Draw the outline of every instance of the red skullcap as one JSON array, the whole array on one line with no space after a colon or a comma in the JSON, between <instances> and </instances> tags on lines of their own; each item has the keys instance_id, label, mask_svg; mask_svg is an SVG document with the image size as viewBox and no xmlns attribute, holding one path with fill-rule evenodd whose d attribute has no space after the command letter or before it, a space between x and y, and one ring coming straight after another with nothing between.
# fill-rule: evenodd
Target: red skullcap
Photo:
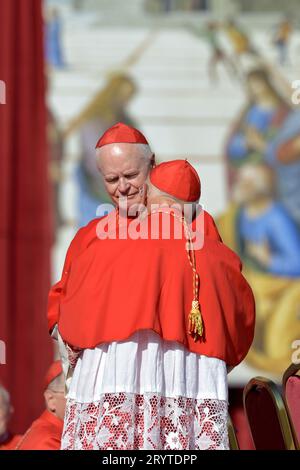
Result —
<instances>
[{"instance_id":1,"label":"red skullcap","mask_svg":"<svg viewBox=\"0 0 300 470\"><path fill-rule=\"evenodd\" d=\"M188 202L194 202L199 200L201 193L201 183L198 174L193 166L186 160L175 160L162 163L153 168L150 174L150 180L152 184L162 191L180 200Z\"/></svg>"},{"instance_id":2,"label":"red skullcap","mask_svg":"<svg viewBox=\"0 0 300 470\"><path fill-rule=\"evenodd\" d=\"M138 130L130 126L124 124L120 122L111 127L107 130L103 134L98 141L95 148L99 148L105 145L115 143L133 143L148 144L148 142L143 134Z\"/></svg>"},{"instance_id":3,"label":"red skullcap","mask_svg":"<svg viewBox=\"0 0 300 470\"><path fill-rule=\"evenodd\" d=\"M62 369L61 361L59 359L51 364L46 374L44 381L44 388L46 389L52 381L56 378L63 372Z\"/></svg>"}]
</instances>

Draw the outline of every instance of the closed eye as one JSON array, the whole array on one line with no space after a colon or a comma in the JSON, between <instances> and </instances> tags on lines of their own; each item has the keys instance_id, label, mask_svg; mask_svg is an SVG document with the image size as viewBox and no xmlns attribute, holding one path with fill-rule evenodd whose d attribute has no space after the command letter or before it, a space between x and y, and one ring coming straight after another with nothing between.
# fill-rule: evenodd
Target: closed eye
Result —
<instances>
[{"instance_id":1,"label":"closed eye","mask_svg":"<svg viewBox=\"0 0 300 470\"><path fill-rule=\"evenodd\" d=\"M128 179L132 179L135 178L138 174L139 173L136 173L132 174L126 175L124 176Z\"/></svg>"},{"instance_id":2,"label":"closed eye","mask_svg":"<svg viewBox=\"0 0 300 470\"><path fill-rule=\"evenodd\" d=\"M108 178L104 179L107 181L105 182L112 183L116 183L118 181L118 177L114 177L116 178Z\"/></svg>"}]
</instances>

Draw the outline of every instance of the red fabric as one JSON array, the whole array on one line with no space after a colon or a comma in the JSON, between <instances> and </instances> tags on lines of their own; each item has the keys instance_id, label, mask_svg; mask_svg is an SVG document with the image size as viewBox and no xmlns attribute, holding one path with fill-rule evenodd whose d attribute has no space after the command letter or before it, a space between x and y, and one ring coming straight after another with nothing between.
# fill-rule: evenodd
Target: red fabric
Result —
<instances>
[{"instance_id":1,"label":"red fabric","mask_svg":"<svg viewBox=\"0 0 300 470\"><path fill-rule=\"evenodd\" d=\"M99 148L105 145L115 143L135 143L148 144L148 142L143 134L138 130L130 126L124 124L120 122L116 124L110 128L101 136L96 145L96 148Z\"/></svg>"},{"instance_id":2,"label":"red fabric","mask_svg":"<svg viewBox=\"0 0 300 470\"><path fill-rule=\"evenodd\" d=\"M0 327L0 340L5 341L6 347L6 365L0 365L0 379L11 393L15 411L11 428L16 432L23 432L33 419L43 408L43 382L45 371L52 360L52 345L48 335L44 312L46 305L49 282L50 223L49 219L46 140L46 113L44 99L45 87L43 65L43 48L41 2L37 0L1 0L0 5L0 78L6 82L6 105L0 105L0 247L0 294L1 304Z\"/></svg>"},{"instance_id":3,"label":"red fabric","mask_svg":"<svg viewBox=\"0 0 300 470\"><path fill-rule=\"evenodd\" d=\"M22 435L17 435L9 434L8 438L7 438L4 442L0 443L0 450L14 450L16 446L22 437Z\"/></svg>"},{"instance_id":4,"label":"red fabric","mask_svg":"<svg viewBox=\"0 0 300 470\"><path fill-rule=\"evenodd\" d=\"M297 439L300 444L300 376L292 376L288 378L286 384L285 393L286 401L288 406L289 412L297 438Z\"/></svg>"},{"instance_id":5,"label":"red fabric","mask_svg":"<svg viewBox=\"0 0 300 470\"><path fill-rule=\"evenodd\" d=\"M185 239L156 239L99 240L94 230L86 249L72 261L69 271L65 275L59 301L59 318L58 327L63 339L71 345L82 348L92 348L101 343L127 339L137 330L151 329L166 340L177 341L181 343L193 352L223 359L228 365L236 365L244 358L252 342L254 330L254 301L252 291L241 273L241 264L239 258L221 242L206 238L203 249L195 251L197 268L200 278L200 302L204 323L204 340L195 342L188 332L188 315L191 309L193 294L192 270L188 260L185 248ZM171 217L170 223L183 227L180 222ZM140 223L142 227L150 218ZM115 270L116 259L118 263Z\"/></svg>"},{"instance_id":6,"label":"red fabric","mask_svg":"<svg viewBox=\"0 0 300 470\"><path fill-rule=\"evenodd\" d=\"M204 236L213 240L222 242L222 239L218 231L218 229L213 218L208 212L204 210ZM191 227L194 232L195 232L197 228L196 223L196 218L192 223Z\"/></svg>"},{"instance_id":7,"label":"red fabric","mask_svg":"<svg viewBox=\"0 0 300 470\"><path fill-rule=\"evenodd\" d=\"M59 317L60 301L60 297L66 284L72 261L77 257L88 247L90 243L95 237L97 226L100 219L101 218L94 219L79 230L72 241L68 249L65 260L61 278L56 284L54 284L50 290L48 298L48 328L50 332L58 321ZM213 218L208 212L204 211L204 236L216 241L222 241L219 233ZM195 231L197 221L193 220L192 229Z\"/></svg>"},{"instance_id":8,"label":"red fabric","mask_svg":"<svg viewBox=\"0 0 300 470\"><path fill-rule=\"evenodd\" d=\"M151 183L160 190L169 194L183 201L190 202L194 202L200 200L201 190L201 183L197 172L190 163L185 160L174 160L169 162L165 162L158 165L151 171L150 176Z\"/></svg>"},{"instance_id":9,"label":"red fabric","mask_svg":"<svg viewBox=\"0 0 300 470\"><path fill-rule=\"evenodd\" d=\"M56 360L58 361L53 362L49 368L46 374L44 384L45 390L53 380L57 377L62 374L63 370L62 369L61 361L60 360Z\"/></svg>"},{"instance_id":10,"label":"red fabric","mask_svg":"<svg viewBox=\"0 0 300 470\"><path fill-rule=\"evenodd\" d=\"M17 445L15 450L60 450L61 442L61 437L63 429L63 421L50 412L45 410L42 414L38 419L34 421L30 428L26 432Z\"/></svg>"}]
</instances>

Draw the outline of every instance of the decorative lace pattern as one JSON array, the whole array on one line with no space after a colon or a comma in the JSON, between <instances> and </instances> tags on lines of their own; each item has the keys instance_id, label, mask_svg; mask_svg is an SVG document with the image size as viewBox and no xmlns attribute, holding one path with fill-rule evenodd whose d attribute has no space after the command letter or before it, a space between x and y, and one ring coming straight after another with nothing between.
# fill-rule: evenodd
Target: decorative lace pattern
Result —
<instances>
[{"instance_id":1,"label":"decorative lace pattern","mask_svg":"<svg viewBox=\"0 0 300 470\"><path fill-rule=\"evenodd\" d=\"M227 402L222 400L208 399L196 399L180 397L174 398L166 398L154 393L139 394L127 393L107 393L102 395L101 400L91 403L79 403L72 399L68 400L66 410L64 429L62 437L62 450L129 450L133 449L176 450L224 450L229 448L227 428L228 410Z\"/></svg>"}]
</instances>

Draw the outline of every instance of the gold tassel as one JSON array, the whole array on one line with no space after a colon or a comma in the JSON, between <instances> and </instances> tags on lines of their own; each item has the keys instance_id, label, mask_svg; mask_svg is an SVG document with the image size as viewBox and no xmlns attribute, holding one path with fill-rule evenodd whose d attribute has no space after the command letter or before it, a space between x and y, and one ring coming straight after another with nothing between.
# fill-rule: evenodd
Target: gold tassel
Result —
<instances>
[{"instance_id":1,"label":"gold tassel","mask_svg":"<svg viewBox=\"0 0 300 470\"><path fill-rule=\"evenodd\" d=\"M200 338L203 334L203 324L199 303L197 300L193 300L192 303L192 308L189 315L189 334L194 336L194 341L196 342L198 338L198 335Z\"/></svg>"}]
</instances>

